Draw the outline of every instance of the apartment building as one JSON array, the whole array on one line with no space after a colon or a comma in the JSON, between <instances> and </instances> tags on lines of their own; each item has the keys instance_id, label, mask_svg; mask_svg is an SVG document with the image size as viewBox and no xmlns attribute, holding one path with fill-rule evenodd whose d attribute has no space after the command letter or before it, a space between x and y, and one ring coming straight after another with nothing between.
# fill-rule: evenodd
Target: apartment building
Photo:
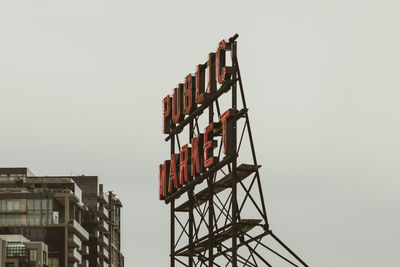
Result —
<instances>
[{"instance_id":1,"label":"apartment building","mask_svg":"<svg viewBox=\"0 0 400 267\"><path fill-rule=\"evenodd\" d=\"M0 168L0 234L19 234L32 241L43 241L48 247L48 267L68 267L83 266L96 267L111 266L118 267L123 266L123 256L121 252L120 220L122 203L112 192L103 192L103 185L98 183L98 176L48 176L38 177L26 168Z\"/></svg>"},{"instance_id":2,"label":"apartment building","mask_svg":"<svg viewBox=\"0 0 400 267\"><path fill-rule=\"evenodd\" d=\"M0 235L0 267L17 267L21 266L32 267L48 267L48 248L46 244L40 241L36 242L31 241L23 236L21 235Z\"/></svg>"},{"instance_id":3,"label":"apartment building","mask_svg":"<svg viewBox=\"0 0 400 267\"><path fill-rule=\"evenodd\" d=\"M48 247L48 258L49 266L59 267L76 266L83 263L82 256L88 249L81 243L89 239L89 233L82 227L81 222L82 214L86 208L82 202L81 191L72 178L64 177L59 177L55 178L28 176L33 174L26 168L0 168L0 234L18 234L23 236L32 241L43 241Z\"/></svg>"},{"instance_id":4,"label":"apartment building","mask_svg":"<svg viewBox=\"0 0 400 267\"><path fill-rule=\"evenodd\" d=\"M83 219L83 225L88 231L90 235L89 240L86 244L89 246L89 254L86 258L89 262L89 266L124 267L124 257L121 251L121 215L122 203L113 192L104 190L103 184L98 184L98 176L77 176L73 178L82 190L82 196L83 202L87 205L88 210Z\"/></svg>"}]
</instances>

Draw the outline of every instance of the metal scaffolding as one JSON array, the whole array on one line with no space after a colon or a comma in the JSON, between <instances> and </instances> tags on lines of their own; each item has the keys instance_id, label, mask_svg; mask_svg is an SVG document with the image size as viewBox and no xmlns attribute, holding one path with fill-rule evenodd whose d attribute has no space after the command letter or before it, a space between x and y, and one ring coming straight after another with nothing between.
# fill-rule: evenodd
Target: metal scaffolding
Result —
<instances>
[{"instance_id":1,"label":"metal scaffolding","mask_svg":"<svg viewBox=\"0 0 400 267\"><path fill-rule=\"evenodd\" d=\"M222 126L220 122L215 122L215 118L221 118L221 108L224 103L231 112L229 137L228 148L229 153L222 154L223 142L213 144L218 152L215 164L191 180L184 186L177 189L165 198L165 202L170 205L170 267L185 266L191 267L198 266L272 266L276 262L282 261L291 266L309 266L291 250L271 231L268 220L259 171L261 166L257 162L255 149L244 91L237 55L237 34L226 42L227 51L229 51L231 64L229 77L218 89L215 82L214 93L207 96L202 104L197 108L179 124L173 126L165 140L170 142L172 155L181 149L182 134L189 138L189 142L196 136L200 135L200 116L208 110L208 124L215 123L212 134L215 139L222 138ZM249 163L242 162L241 151L245 146L249 155L243 158ZM216 56L213 52L209 56ZM188 128L188 132L182 131Z\"/></svg>"}]
</instances>

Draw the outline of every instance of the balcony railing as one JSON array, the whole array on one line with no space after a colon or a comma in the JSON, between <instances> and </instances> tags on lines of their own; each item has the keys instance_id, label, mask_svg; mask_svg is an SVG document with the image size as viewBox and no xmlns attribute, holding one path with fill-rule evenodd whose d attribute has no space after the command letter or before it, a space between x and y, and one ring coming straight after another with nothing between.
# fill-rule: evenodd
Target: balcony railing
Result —
<instances>
[{"instance_id":1,"label":"balcony railing","mask_svg":"<svg viewBox=\"0 0 400 267\"><path fill-rule=\"evenodd\" d=\"M98 215L100 218L107 219L108 217L108 213L107 209L103 206L98 206Z\"/></svg>"},{"instance_id":2,"label":"balcony railing","mask_svg":"<svg viewBox=\"0 0 400 267\"><path fill-rule=\"evenodd\" d=\"M108 259L109 258L109 254L107 250L105 249L103 249L103 255L106 256L104 257Z\"/></svg>"},{"instance_id":3,"label":"balcony railing","mask_svg":"<svg viewBox=\"0 0 400 267\"><path fill-rule=\"evenodd\" d=\"M69 249L68 251L68 255L69 261L77 262L81 262L82 261L82 257L80 253L74 248L73 249Z\"/></svg>"},{"instance_id":4,"label":"balcony railing","mask_svg":"<svg viewBox=\"0 0 400 267\"><path fill-rule=\"evenodd\" d=\"M107 194L103 192L99 192L98 201L103 204L108 204L108 196Z\"/></svg>"},{"instance_id":5,"label":"balcony railing","mask_svg":"<svg viewBox=\"0 0 400 267\"><path fill-rule=\"evenodd\" d=\"M80 236L80 238L85 240L86 242L89 238L89 234L76 220L72 219L69 222L70 227L74 230L74 232Z\"/></svg>"},{"instance_id":6,"label":"balcony railing","mask_svg":"<svg viewBox=\"0 0 400 267\"><path fill-rule=\"evenodd\" d=\"M109 232L109 226L107 222L103 220L102 222L101 220L98 224L99 228L100 231L105 232Z\"/></svg>"},{"instance_id":7,"label":"balcony railing","mask_svg":"<svg viewBox=\"0 0 400 267\"><path fill-rule=\"evenodd\" d=\"M44 223L40 221L38 222L26 220L20 220L4 221L0 221L0 227L4 227L23 226L39 226L43 227L44 226L58 226L56 225L64 226L65 224L65 220L63 219L56 218L58 219L56 219L52 218L54 219L50 222L48 222Z\"/></svg>"},{"instance_id":8,"label":"balcony railing","mask_svg":"<svg viewBox=\"0 0 400 267\"><path fill-rule=\"evenodd\" d=\"M74 234L73 234L69 236L68 241L70 247L72 246L78 248L80 248L82 246L82 242L80 238Z\"/></svg>"},{"instance_id":9,"label":"balcony railing","mask_svg":"<svg viewBox=\"0 0 400 267\"><path fill-rule=\"evenodd\" d=\"M99 238L100 243L104 246L102 247L107 247L109 246L109 242L108 238L103 235L100 237Z\"/></svg>"},{"instance_id":10,"label":"balcony railing","mask_svg":"<svg viewBox=\"0 0 400 267\"><path fill-rule=\"evenodd\" d=\"M89 255L89 247L86 245L82 245L80 251L81 255Z\"/></svg>"}]
</instances>

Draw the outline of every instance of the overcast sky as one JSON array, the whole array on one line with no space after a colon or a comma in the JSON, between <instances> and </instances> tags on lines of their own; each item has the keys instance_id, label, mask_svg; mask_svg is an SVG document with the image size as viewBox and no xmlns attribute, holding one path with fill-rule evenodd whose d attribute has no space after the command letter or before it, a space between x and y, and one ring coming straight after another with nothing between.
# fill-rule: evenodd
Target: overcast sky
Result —
<instances>
[{"instance_id":1,"label":"overcast sky","mask_svg":"<svg viewBox=\"0 0 400 267\"><path fill-rule=\"evenodd\" d=\"M157 199L157 165L169 156L169 145L163 141L161 130L161 100L199 64L206 61L208 53L215 50L219 41L239 32L238 52L258 157L271 228L311 266L346 267L399 266L400 260L400 140L400 74L400 1L341 0L335 1L160 1L31 1L0 1L0 166L27 166L37 175L98 175L106 188L117 193L124 205L123 218L123 251L126 257L126 266L169 266L169 208Z\"/></svg>"}]
</instances>

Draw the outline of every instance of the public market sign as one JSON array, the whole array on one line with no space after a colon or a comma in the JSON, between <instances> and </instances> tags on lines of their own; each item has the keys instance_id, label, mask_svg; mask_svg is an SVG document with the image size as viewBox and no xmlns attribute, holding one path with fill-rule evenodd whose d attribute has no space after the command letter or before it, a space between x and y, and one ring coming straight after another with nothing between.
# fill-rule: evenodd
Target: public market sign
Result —
<instances>
[{"instance_id":1,"label":"public market sign","mask_svg":"<svg viewBox=\"0 0 400 267\"><path fill-rule=\"evenodd\" d=\"M209 53L207 62L197 65L195 74L189 73L185 78L183 82L178 84L172 91L172 96L168 95L162 100L162 132L167 135L166 141L173 139L175 135L180 133L208 108L223 94L227 92L236 80L233 76L233 66L226 66L226 54L231 51L231 43L223 40L219 44L216 52ZM218 146L217 140L214 140L215 133L222 134L223 152L226 157L234 152L231 145L232 139L233 126L231 118L235 115L234 109L228 109L220 115L218 122L212 122L204 129L203 133L197 135L192 138L190 143L183 145L180 149L179 154L172 153L170 158L159 165L159 200L168 200L172 194L184 188L191 182L195 180L209 170L219 162L219 158L214 156L214 148Z\"/></svg>"}]
</instances>

